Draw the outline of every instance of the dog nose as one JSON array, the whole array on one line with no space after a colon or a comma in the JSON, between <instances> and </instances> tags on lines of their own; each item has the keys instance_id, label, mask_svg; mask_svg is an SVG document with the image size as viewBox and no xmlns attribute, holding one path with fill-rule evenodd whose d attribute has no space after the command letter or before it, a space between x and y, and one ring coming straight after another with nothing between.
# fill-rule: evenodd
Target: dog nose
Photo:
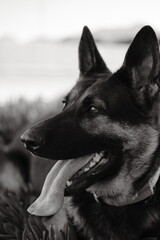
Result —
<instances>
[{"instance_id":1,"label":"dog nose","mask_svg":"<svg viewBox=\"0 0 160 240\"><path fill-rule=\"evenodd\" d=\"M23 142L25 147L30 150L35 150L40 148L44 142L44 140L42 136L38 133L36 133L30 129L26 131L25 131L23 135L21 137L22 142Z\"/></svg>"}]
</instances>

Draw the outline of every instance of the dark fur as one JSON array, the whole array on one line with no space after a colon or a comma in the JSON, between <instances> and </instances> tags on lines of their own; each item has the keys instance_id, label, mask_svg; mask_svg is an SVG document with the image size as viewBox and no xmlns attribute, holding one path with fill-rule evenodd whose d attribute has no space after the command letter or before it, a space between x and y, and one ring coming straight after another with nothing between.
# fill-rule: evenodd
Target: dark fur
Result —
<instances>
[{"instance_id":1,"label":"dark fur","mask_svg":"<svg viewBox=\"0 0 160 240\"><path fill-rule=\"evenodd\" d=\"M105 166L101 171L93 176L89 174L82 178L70 187L67 194L73 196L68 198L70 203L67 208L68 216L76 227L80 237L85 239L136 240L145 237L156 237L160 240L160 232L159 228L160 220L160 202L159 180L157 183L154 195L148 199L132 204L126 203L151 180L160 166L159 125L159 114L158 110L159 98L159 48L156 36L152 28L146 26L136 36L128 50L122 67L116 72L112 74L105 64L98 51L90 31L85 26L81 39L79 49L79 64L80 74L79 79L76 85L66 97L64 109L61 113L34 126L27 131L22 137L28 149L37 155L45 158L56 159L66 159L75 158L89 154L105 150L109 153L109 165ZM95 193L99 201L95 200L93 193ZM124 206L114 206L122 202ZM109 205L112 201L116 204Z\"/></svg>"}]
</instances>

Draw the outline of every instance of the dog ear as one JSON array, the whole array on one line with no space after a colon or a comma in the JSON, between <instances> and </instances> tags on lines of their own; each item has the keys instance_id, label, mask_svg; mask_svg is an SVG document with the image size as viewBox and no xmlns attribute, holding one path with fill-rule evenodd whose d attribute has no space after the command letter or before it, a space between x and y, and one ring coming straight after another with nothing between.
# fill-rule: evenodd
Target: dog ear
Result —
<instances>
[{"instance_id":1,"label":"dog ear","mask_svg":"<svg viewBox=\"0 0 160 240\"><path fill-rule=\"evenodd\" d=\"M133 88L133 93L136 94L137 101L142 105L145 103L150 104L154 100L157 95L158 97L159 89L159 68L160 62L159 57L159 47L157 38L155 33L153 29L149 26L144 26L138 33L131 44L126 54L123 66L128 70L129 74L131 74L130 83L132 90Z\"/></svg>"},{"instance_id":2,"label":"dog ear","mask_svg":"<svg viewBox=\"0 0 160 240\"><path fill-rule=\"evenodd\" d=\"M89 73L108 72L110 72L107 68L105 63L102 58L96 46L95 42L91 33L89 29L85 26L83 30L79 46L79 68L81 73L85 75Z\"/></svg>"}]
</instances>

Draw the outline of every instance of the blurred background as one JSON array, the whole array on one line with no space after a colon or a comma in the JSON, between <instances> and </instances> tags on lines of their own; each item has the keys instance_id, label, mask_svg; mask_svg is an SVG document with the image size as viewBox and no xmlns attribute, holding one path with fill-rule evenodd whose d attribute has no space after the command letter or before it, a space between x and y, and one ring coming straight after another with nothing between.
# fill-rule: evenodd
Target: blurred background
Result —
<instances>
[{"instance_id":1,"label":"blurred background","mask_svg":"<svg viewBox=\"0 0 160 240\"><path fill-rule=\"evenodd\" d=\"M159 0L119 0L55 0L0 0L0 148L1 151L11 144L16 141L27 126L51 114L54 114L61 110L63 97L75 83L79 73L78 66L78 45L84 24L89 27L95 38L99 49L109 68L114 71L120 67L123 61L125 53L130 43L137 32L145 25L151 25L155 30L159 39L160 33L160 5Z\"/></svg>"},{"instance_id":2,"label":"blurred background","mask_svg":"<svg viewBox=\"0 0 160 240\"><path fill-rule=\"evenodd\" d=\"M85 1L71 0L0 0L0 104L2 105L9 101L17 101L20 97L29 100L34 100L40 97L47 101L55 100L68 91L75 81L78 76L78 42L84 25L87 25L93 33L102 54L108 65L112 70L116 70L122 62L126 50L133 37L141 27L147 24L151 25L159 36L160 22L160 5L158 0L148 1L150 0L136 0L132 1L122 0L85 0Z\"/></svg>"}]
</instances>

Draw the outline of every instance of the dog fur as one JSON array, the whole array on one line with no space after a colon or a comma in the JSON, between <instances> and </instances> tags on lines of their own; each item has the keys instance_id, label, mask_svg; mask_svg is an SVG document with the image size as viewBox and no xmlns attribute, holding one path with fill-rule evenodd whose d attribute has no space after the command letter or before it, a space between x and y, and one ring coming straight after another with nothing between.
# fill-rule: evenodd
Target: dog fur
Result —
<instances>
[{"instance_id":1,"label":"dog fur","mask_svg":"<svg viewBox=\"0 0 160 240\"><path fill-rule=\"evenodd\" d=\"M159 72L160 64L158 40L152 28L147 25L138 32L127 52L121 68L116 72L112 74L103 60L97 48L91 33L87 27L84 28L80 42L79 49L79 64L80 74L77 83L66 97L64 101L64 110L59 114L41 122L32 127L23 134L22 139L26 146L32 153L41 157L55 160L64 159L78 158L85 155L107 150L107 156L110 163L93 176L86 174L83 180L81 179L74 184L66 191L69 196L66 201L67 213L68 217L75 227L78 233L79 239L114 240L135 240L152 237L156 239L160 239L160 232L159 228L160 220L160 182L159 178L160 170L159 114ZM150 195L147 191L151 191Z\"/></svg>"}]
</instances>

